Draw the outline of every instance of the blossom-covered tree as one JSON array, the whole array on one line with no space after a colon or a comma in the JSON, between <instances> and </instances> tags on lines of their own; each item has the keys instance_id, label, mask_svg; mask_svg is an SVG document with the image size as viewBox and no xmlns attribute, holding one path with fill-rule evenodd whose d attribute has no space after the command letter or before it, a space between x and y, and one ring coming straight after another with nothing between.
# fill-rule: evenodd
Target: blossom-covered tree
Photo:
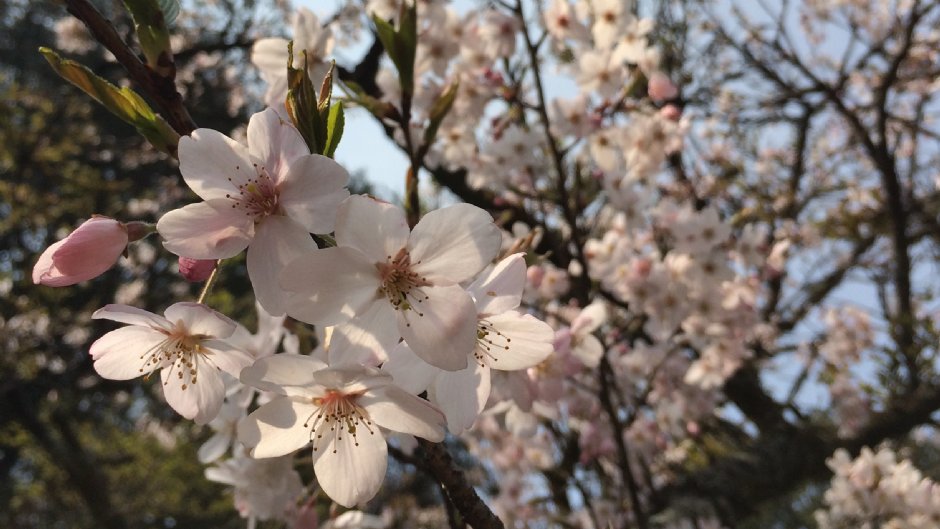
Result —
<instances>
[{"instance_id":1,"label":"blossom-covered tree","mask_svg":"<svg viewBox=\"0 0 940 529\"><path fill-rule=\"evenodd\" d=\"M187 465L231 490L237 515L255 524L295 527L806 527L932 527L938 520L936 420L940 402L935 266L940 245L939 5L930 1L738 2L583 0L500 0L464 6L441 0L379 0L265 10L230 2L127 1L104 12L87 0L65 0L68 17L43 19L58 38L39 50L53 70L145 138L149 146L127 153L107 142L107 162L71 168L61 178L103 183L122 195L91 202L98 188L60 184L45 190L14 178L49 163L11 155L2 211L23 223L17 233L36 257L9 251L5 291L16 307L0 321L13 356L9 390L11 432L37 440L37 456L22 439L3 442L12 459L7 472L23 487L56 474L22 472L77 450L61 469L93 524L120 528L147 518L119 510L98 451L63 418L102 401L125 437L143 435L191 452ZM338 146L368 154L370 145L355 145L344 116L355 111L372 117L408 162L385 179L399 182L401 199L358 193L335 158ZM53 238L48 219L35 227L15 199L27 191L79 201L59 222L79 229ZM135 167L152 161L178 163L178 179L130 181ZM69 287L95 295L52 311ZM129 327L91 325L93 312ZM219 28L216 41L203 40L202 27ZM60 157L79 161L80 148Z\"/></svg>"}]
</instances>

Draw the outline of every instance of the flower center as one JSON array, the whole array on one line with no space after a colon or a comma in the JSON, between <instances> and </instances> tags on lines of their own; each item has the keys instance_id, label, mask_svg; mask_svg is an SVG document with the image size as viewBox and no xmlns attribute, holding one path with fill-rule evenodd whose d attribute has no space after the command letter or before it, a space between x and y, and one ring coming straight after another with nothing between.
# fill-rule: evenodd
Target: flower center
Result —
<instances>
[{"instance_id":1,"label":"flower center","mask_svg":"<svg viewBox=\"0 0 940 529\"><path fill-rule=\"evenodd\" d=\"M245 183L237 185L238 195L226 194L225 196L233 201L231 208L244 210L246 216L252 217L257 222L270 215L276 214L279 209L279 195L276 184L264 167L254 164L257 177L251 178ZM234 184L232 178L227 179Z\"/></svg>"},{"instance_id":2,"label":"flower center","mask_svg":"<svg viewBox=\"0 0 940 529\"><path fill-rule=\"evenodd\" d=\"M142 364L139 370L147 379L156 370L162 368L169 369L167 380L164 385L170 381L174 371L181 384L181 389L186 390L189 386L197 383L197 375L198 363L195 355L204 354L201 342L207 336L199 335L191 335L181 321L177 322L171 330L157 329L166 335L165 339L153 347L144 352L140 357Z\"/></svg>"},{"instance_id":3,"label":"flower center","mask_svg":"<svg viewBox=\"0 0 940 529\"><path fill-rule=\"evenodd\" d=\"M488 320L482 319L478 321L477 340L477 345L473 352L473 356L480 366L486 367L491 362L496 362L499 360L493 354L493 350L509 350L511 339L496 329Z\"/></svg>"},{"instance_id":4,"label":"flower center","mask_svg":"<svg viewBox=\"0 0 940 529\"><path fill-rule=\"evenodd\" d=\"M419 316L423 316L422 312L416 309L416 305L428 300L428 296L421 291L419 287L431 285L426 279L414 272L411 268L410 254L403 248L393 257L388 255L386 263L377 263L376 266L380 274L382 281L380 289L396 310L406 311L410 309L415 311Z\"/></svg>"},{"instance_id":5,"label":"flower center","mask_svg":"<svg viewBox=\"0 0 940 529\"><path fill-rule=\"evenodd\" d=\"M347 394L337 390L328 390L324 396L311 398L311 402L318 408L308 417L303 426L310 429L310 438L313 444L313 451L317 452L322 447L321 442L324 436L328 436L327 447L330 443L329 436L333 436L332 453L336 453L345 433L352 438L353 446L359 446L358 437L360 425L371 435L374 435L373 424L365 410L358 405L357 400L361 394L357 393Z\"/></svg>"}]
</instances>

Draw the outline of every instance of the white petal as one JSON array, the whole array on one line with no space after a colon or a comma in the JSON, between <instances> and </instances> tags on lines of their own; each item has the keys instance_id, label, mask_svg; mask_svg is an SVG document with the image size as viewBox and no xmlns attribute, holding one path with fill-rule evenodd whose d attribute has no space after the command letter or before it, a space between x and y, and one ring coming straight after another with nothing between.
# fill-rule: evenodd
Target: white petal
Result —
<instances>
[{"instance_id":1,"label":"white petal","mask_svg":"<svg viewBox=\"0 0 940 529\"><path fill-rule=\"evenodd\" d=\"M253 363L254 359L249 353L238 348L223 340L213 340L203 340L201 344L206 351L205 353L208 361L224 372L237 378L242 370Z\"/></svg>"},{"instance_id":2,"label":"white petal","mask_svg":"<svg viewBox=\"0 0 940 529\"><path fill-rule=\"evenodd\" d=\"M268 313L277 316L283 315L288 294L279 284L279 275L289 262L309 252L317 251L317 246L306 230L296 222L287 217L277 215L267 217L256 225L256 234L248 250L246 260L249 277L257 300Z\"/></svg>"},{"instance_id":3,"label":"white petal","mask_svg":"<svg viewBox=\"0 0 940 529\"><path fill-rule=\"evenodd\" d=\"M380 368L391 375L397 385L410 393L416 395L428 389L437 375L443 371L427 363L416 355L404 341L388 352L389 360Z\"/></svg>"},{"instance_id":4,"label":"white petal","mask_svg":"<svg viewBox=\"0 0 940 529\"><path fill-rule=\"evenodd\" d=\"M287 73L288 59L288 41L282 38L264 38L256 41L252 47L251 56L251 61L261 72L269 83L271 77L286 77Z\"/></svg>"},{"instance_id":5,"label":"white petal","mask_svg":"<svg viewBox=\"0 0 940 529\"><path fill-rule=\"evenodd\" d=\"M180 171L187 185L203 200L222 198L227 194L237 194L237 185L257 176L248 150L241 144L217 131L203 128L193 131L191 135L182 137L178 146L178 153L180 164Z\"/></svg>"},{"instance_id":6,"label":"white petal","mask_svg":"<svg viewBox=\"0 0 940 529\"><path fill-rule=\"evenodd\" d=\"M452 282L461 282L471 278L492 261L499 249L501 238L500 232L489 213L475 206L468 204L457 204L427 213L415 227L408 241L409 250L414 270L431 282L447 281Z\"/></svg>"},{"instance_id":7,"label":"white petal","mask_svg":"<svg viewBox=\"0 0 940 529\"><path fill-rule=\"evenodd\" d=\"M428 297L420 303L415 303L414 309L398 310L398 324L401 335L416 354L427 362L442 369L454 371L467 367L468 357L476 344L476 313L474 304L468 293L457 285L434 287L425 287L411 293L422 299L421 292Z\"/></svg>"},{"instance_id":8,"label":"white petal","mask_svg":"<svg viewBox=\"0 0 940 529\"><path fill-rule=\"evenodd\" d=\"M149 352L154 350L166 339L166 335L148 327L138 326L129 326L112 331L104 335L93 343L90 348L90 354L94 362L94 367L101 377L113 380L129 380L150 373L155 368L160 367L163 363L153 364L144 362L149 356Z\"/></svg>"},{"instance_id":9,"label":"white petal","mask_svg":"<svg viewBox=\"0 0 940 529\"><path fill-rule=\"evenodd\" d=\"M378 428L372 427L372 431L359 427L355 437L344 430L340 433L327 431L329 427L324 424L324 428L318 429L317 435L322 433L323 438L319 440L313 455L315 473L321 488L329 497L344 507L352 507L358 503L366 501L375 496L384 480L387 466L387 447L384 439Z\"/></svg>"},{"instance_id":10,"label":"white petal","mask_svg":"<svg viewBox=\"0 0 940 529\"><path fill-rule=\"evenodd\" d=\"M166 367L161 370L161 378L165 397L169 405L183 417L194 420L198 424L205 424L212 420L218 413L223 401L225 390L223 382L218 369L199 355L194 355L193 361L196 369L196 382L192 383L191 379L187 377L188 372L180 379L176 368Z\"/></svg>"},{"instance_id":11,"label":"white petal","mask_svg":"<svg viewBox=\"0 0 940 529\"><path fill-rule=\"evenodd\" d=\"M443 414L427 401L411 394L394 385L386 385L372 390L360 397L358 402L368 413L370 418L378 425L393 431L404 433L424 438L433 442L439 442L443 440L446 420Z\"/></svg>"},{"instance_id":12,"label":"white petal","mask_svg":"<svg viewBox=\"0 0 940 529\"><path fill-rule=\"evenodd\" d=\"M346 364L359 364L377 366L387 359L387 351L398 343L400 337L396 321L395 311L389 303L373 303L363 313L347 322L336 325L333 329L330 340L329 352L330 366L336 366Z\"/></svg>"},{"instance_id":13,"label":"white petal","mask_svg":"<svg viewBox=\"0 0 940 529\"><path fill-rule=\"evenodd\" d=\"M490 368L483 366L476 362L471 362L466 369L455 372L442 371L436 379L429 393L429 399L441 408L447 419L448 428L453 434L458 434L471 427L484 407L489 396L491 383L490 374Z\"/></svg>"},{"instance_id":14,"label":"white petal","mask_svg":"<svg viewBox=\"0 0 940 529\"><path fill-rule=\"evenodd\" d=\"M286 306L287 313L296 319L313 324L332 325L345 321L366 310L369 304L377 300L380 279L376 267L359 250L346 247L332 247L308 253L294 260L286 266L280 275L280 286L290 292Z\"/></svg>"},{"instance_id":15,"label":"white petal","mask_svg":"<svg viewBox=\"0 0 940 529\"><path fill-rule=\"evenodd\" d=\"M572 348L571 353L587 367L592 369L598 366L604 353L604 349L602 344L595 336L588 334L581 339L577 346Z\"/></svg>"},{"instance_id":16,"label":"white petal","mask_svg":"<svg viewBox=\"0 0 940 529\"><path fill-rule=\"evenodd\" d=\"M105 319L132 325L143 326L154 328L168 329L173 326L163 317L144 310L139 308L126 305L114 304L110 304L97 310L92 316L93 319Z\"/></svg>"},{"instance_id":17,"label":"white petal","mask_svg":"<svg viewBox=\"0 0 940 529\"><path fill-rule=\"evenodd\" d=\"M200 447L197 452L197 457L200 463L207 464L212 462L222 457L227 450L232 440L229 432L223 431L215 434L202 445Z\"/></svg>"},{"instance_id":18,"label":"white petal","mask_svg":"<svg viewBox=\"0 0 940 529\"><path fill-rule=\"evenodd\" d=\"M251 240L253 229L253 219L239 209L232 208L233 201L223 198L193 204L168 212L158 220L157 229L164 240L164 246L171 252L177 255L198 259L221 259L233 257L246 248Z\"/></svg>"},{"instance_id":19,"label":"white petal","mask_svg":"<svg viewBox=\"0 0 940 529\"><path fill-rule=\"evenodd\" d=\"M409 233L408 225L404 213L400 208L364 195L352 195L338 207L335 234L337 243L342 246L350 246L360 250L374 262L386 262L389 256L394 256L407 244Z\"/></svg>"},{"instance_id":20,"label":"white petal","mask_svg":"<svg viewBox=\"0 0 940 529\"><path fill-rule=\"evenodd\" d=\"M202 335L215 338L227 338L235 332L237 324L227 317L202 304L190 302L179 302L167 308L164 313L167 320L173 323L181 322L191 335Z\"/></svg>"},{"instance_id":21,"label":"white petal","mask_svg":"<svg viewBox=\"0 0 940 529\"><path fill-rule=\"evenodd\" d=\"M591 333L608 320L606 303L602 301L595 301L584 308L574 320L571 325L571 332L576 335L585 335Z\"/></svg>"},{"instance_id":22,"label":"white petal","mask_svg":"<svg viewBox=\"0 0 940 529\"><path fill-rule=\"evenodd\" d=\"M262 111L251 116L247 129L248 149L251 155L260 160L261 164L277 184L287 172L292 163L299 158L309 154L309 150L303 138L293 125L285 121L272 108ZM283 67L286 74L286 52Z\"/></svg>"},{"instance_id":23,"label":"white petal","mask_svg":"<svg viewBox=\"0 0 940 529\"><path fill-rule=\"evenodd\" d=\"M310 426L304 426L307 419L319 409L310 403L286 397L278 397L259 408L238 423L237 429L239 441L249 448L251 456L257 458L265 458L281 456L291 453L307 445L310 440Z\"/></svg>"},{"instance_id":24,"label":"white petal","mask_svg":"<svg viewBox=\"0 0 940 529\"><path fill-rule=\"evenodd\" d=\"M326 364L307 355L291 354L284 353L274 355L257 360L249 367L243 369L239 378L243 383L262 390L280 392L281 386L306 386L314 383L312 375L315 371L327 368Z\"/></svg>"},{"instance_id":25,"label":"white petal","mask_svg":"<svg viewBox=\"0 0 940 529\"><path fill-rule=\"evenodd\" d=\"M525 369L539 364L553 352L554 331L549 325L530 315L511 311L488 317L484 320L500 334L492 332L487 337L488 342L477 346L487 345L489 349L484 349L480 352L488 358L489 366L494 369L507 370ZM486 324L481 321L481 326Z\"/></svg>"},{"instance_id":26,"label":"white petal","mask_svg":"<svg viewBox=\"0 0 940 529\"><path fill-rule=\"evenodd\" d=\"M498 314L515 308L519 306L526 281L526 266L523 253L517 253L503 259L487 273L476 279L468 288L475 301L478 314Z\"/></svg>"},{"instance_id":27,"label":"white petal","mask_svg":"<svg viewBox=\"0 0 940 529\"><path fill-rule=\"evenodd\" d=\"M339 205L350 195L346 188L349 176L344 168L331 159L321 155L311 154L293 161L287 174L278 184L280 204L288 216L300 223L311 233L328 233L333 231Z\"/></svg>"}]
</instances>

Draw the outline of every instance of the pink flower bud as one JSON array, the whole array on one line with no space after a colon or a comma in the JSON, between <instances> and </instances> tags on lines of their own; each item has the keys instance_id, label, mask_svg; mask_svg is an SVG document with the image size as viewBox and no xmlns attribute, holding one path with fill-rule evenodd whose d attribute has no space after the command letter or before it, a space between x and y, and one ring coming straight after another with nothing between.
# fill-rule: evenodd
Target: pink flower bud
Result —
<instances>
[{"instance_id":1,"label":"pink flower bud","mask_svg":"<svg viewBox=\"0 0 940 529\"><path fill-rule=\"evenodd\" d=\"M209 278L216 266L216 260L212 259L208 260L203 260L184 257L179 257L179 272L188 282L202 282Z\"/></svg>"},{"instance_id":2,"label":"pink flower bud","mask_svg":"<svg viewBox=\"0 0 940 529\"><path fill-rule=\"evenodd\" d=\"M34 268L32 277L35 284L41 284L54 287L68 286L97 277L111 267L123 253L128 243L127 230L121 222L111 218L100 216L95 216L82 224L64 239L53 244L43 252Z\"/></svg>"},{"instance_id":3,"label":"pink flower bud","mask_svg":"<svg viewBox=\"0 0 940 529\"><path fill-rule=\"evenodd\" d=\"M660 111L660 115L664 118L673 121L678 121L681 116L681 111L676 105L668 104L663 107Z\"/></svg>"},{"instance_id":4,"label":"pink flower bud","mask_svg":"<svg viewBox=\"0 0 940 529\"><path fill-rule=\"evenodd\" d=\"M664 101L672 99L678 95L678 91L676 87L666 75L661 72L655 72L650 77L648 83L648 93L651 99L655 101Z\"/></svg>"}]
</instances>

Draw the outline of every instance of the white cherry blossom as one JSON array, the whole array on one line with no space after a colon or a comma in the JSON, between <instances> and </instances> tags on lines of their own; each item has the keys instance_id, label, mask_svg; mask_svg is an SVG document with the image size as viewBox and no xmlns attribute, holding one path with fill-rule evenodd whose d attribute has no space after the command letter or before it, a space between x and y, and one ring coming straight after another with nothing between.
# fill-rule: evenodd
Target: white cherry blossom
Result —
<instances>
[{"instance_id":1,"label":"white cherry blossom","mask_svg":"<svg viewBox=\"0 0 940 529\"><path fill-rule=\"evenodd\" d=\"M236 330L236 323L204 305L186 302L175 304L167 308L163 316L125 305L108 305L96 311L92 317L96 319L108 319L130 325L105 334L92 344L90 350L95 369L102 377L114 380L127 380L141 376L148 376L160 369L163 390L168 404L182 416L199 424L206 424L217 415L222 404L225 388L220 370L237 377L243 367L252 363L250 355L225 341Z\"/></svg>"},{"instance_id":2,"label":"white cherry blossom","mask_svg":"<svg viewBox=\"0 0 940 529\"><path fill-rule=\"evenodd\" d=\"M283 314L283 293L277 284L277 273L292 258L317 248L309 233L327 233L332 231L337 205L349 195L345 187L349 175L340 165L327 157L311 154L299 132L270 109L252 116L248 126L248 148L212 129L198 129L179 143L180 170L185 181L203 201L166 213L156 227L165 240L165 248L178 255L200 259L221 259L233 257L248 247L247 268L257 299L268 312L276 316Z\"/></svg>"},{"instance_id":3,"label":"white cherry blossom","mask_svg":"<svg viewBox=\"0 0 940 529\"><path fill-rule=\"evenodd\" d=\"M444 416L428 402L412 395L392 383L392 377L375 369L359 366L328 368L324 363L309 356L282 354L261 359L243 371L241 380L260 389L273 391L281 395L253 412L239 424L238 436L256 458L280 457L312 444L314 469L320 486L327 495L341 505L349 507L371 499L382 485L387 464L387 447L380 427L438 442L444 438Z\"/></svg>"},{"instance_id":4,"label":"white cherry blossom","mask_svg":"<svg viewBox=\"0 0 940 529\"><path fill-rule=\"evenodd\" d=\"M476 342L476 318L472 297L458 284L472 278L494 258L500 244L500 233L489 214L470 204L459 204L429 212L410 232L403 211L396 207L365 196L352 196L339 207L335 235L338 246L307 253L288 264L281 275L281 286L291 293L287 305L288 315L312 324L333 325L358 316L358 327L370 330L377 343L391 348L402 336L420 357L441 369L458 370L467 367L467 356Z\"/></svg>"},{"instance_id":5,"label":"white cherry blossom","mask_svg":"<svg viewBox=\"0 0 940 529\"><path fill-rule=\"evenodd\" d=\"M447 417L449 430L456 434L471 427L482 410L490 394L492 369L508 371L526 369L539 364L552 352L554 333L550 326L530 315L517 312L526 280L526 267L522 253L505 258L488 273L482 275L468 287L477 309L477 341L466 369L453 372L441 370L424 362L403 343L389 353L390 360L382 367L408 390L417 393L426 389L430 401L440 407Z\"/></svg>"}]
</instances>

